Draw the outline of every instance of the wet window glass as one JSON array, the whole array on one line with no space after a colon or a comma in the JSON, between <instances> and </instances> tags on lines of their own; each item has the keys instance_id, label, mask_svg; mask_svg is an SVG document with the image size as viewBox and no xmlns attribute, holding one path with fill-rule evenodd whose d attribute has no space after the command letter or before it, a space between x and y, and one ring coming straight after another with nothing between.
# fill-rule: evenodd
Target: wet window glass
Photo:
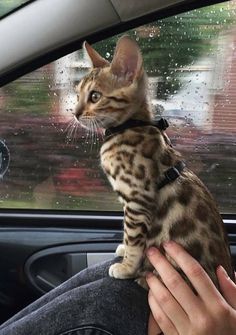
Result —
<instances>
[{"instance_id":1,"label":"wet window glass","mask_svg":"<svg viewBox=\"0 0 236 335\"><path fill-rule=\"evenodd\" d=\"M234 213L236 205L236 67L236 0L162 19L126 32L138 42L143 52L145 66L149 80L150 101L156 118L165 117L170 123L167 133L176 149L183 153L190 167L205 183L216 198L223 213ZM79 127L72 115L76 101L74 87L88 70L89 64L83 52L79 50L39 69L11 83L0 89L0 181L1 185L0 200L0 208L20 208L74 210L106 210L111 211L122 210L117 198L100 167L99 154L102 138L99 132L94 133ZM106 59L111 60L118 35L93 45Z\"/></svg>"}]
</instances>

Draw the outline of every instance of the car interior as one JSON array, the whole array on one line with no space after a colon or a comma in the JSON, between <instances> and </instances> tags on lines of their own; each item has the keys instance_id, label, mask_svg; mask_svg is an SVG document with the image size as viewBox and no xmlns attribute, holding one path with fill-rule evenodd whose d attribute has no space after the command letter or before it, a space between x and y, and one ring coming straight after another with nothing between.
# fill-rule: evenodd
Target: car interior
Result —
<instances>
[{"instance_id":1,"label":"car interior","mask_svg":"<svg viewBox=\"0 0 236 335\"><path fill-rule=\"evenodd\" d=\"M24 307L86 267L113 257L117 246L123 239L122 209L99 164L99 148L102 142L101 133L92 134L75 123L72 115L76 101L75 87L89 68L89 62L81 47L85 39L107 59L111 61L117 39L125 33L135 39L141 48L149 81L150 102L156 117L165 117L170 125L167 133L173 144L184 156L187 164L203 181L217 200L229 239L234 265L236 264L236 109L236 0L227 1L211 0L150 0L145 1L99 0L61 1L53 0L14 0L5 5L0 4L0 164L0 324Z\"/></svg>"}]
</instances>

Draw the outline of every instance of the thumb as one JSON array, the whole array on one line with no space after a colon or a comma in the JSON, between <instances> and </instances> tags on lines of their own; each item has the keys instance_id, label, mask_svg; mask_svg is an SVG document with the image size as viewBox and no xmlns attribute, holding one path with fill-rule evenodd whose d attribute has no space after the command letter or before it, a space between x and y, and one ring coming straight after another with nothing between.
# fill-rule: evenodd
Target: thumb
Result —
<instances>
[{"instance_id":1,"label":"thumb","mask_svg":"<svg viewBox=\"0 0 236 335\"><path fill-rule=\"evenodd\" d=\"M220 287L222 294L225 299L230 305L232 307L236 310L236 285L230 278L223 267L221 266L219 266L216 271Z\"/></svg>"}]
</instances>

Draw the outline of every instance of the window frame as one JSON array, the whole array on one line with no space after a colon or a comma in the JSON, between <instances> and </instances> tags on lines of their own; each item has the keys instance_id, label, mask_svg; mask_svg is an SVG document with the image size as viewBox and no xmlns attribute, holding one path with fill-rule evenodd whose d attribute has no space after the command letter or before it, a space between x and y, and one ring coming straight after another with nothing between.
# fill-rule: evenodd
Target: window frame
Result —
<instances>
[{"instance_id":1,"label":"window frame","mask_svg":"<svg viewBox=\"0 0 236 335\"><path fill-rule=\"evenodd\" d=\"M205 7L219 3L227 2L231 0L186 0L181 3L177 3L177 4L137 18L127 21L106 29L102 29L96 32L89 35L85 35L84 37L70 43L63 45L52 51L48 52L27 62L27 61L23 64L19 65L19 67L4 74L5 75L0 75L0 88L8 83L13 81L20 77L37 69L64 56L77 50L82 48L82 45L85 39L92 44L113 36L122 33L139 26L150 23L154 21L183 13L192 10ZM37 0L32 0L27 3L22 5L23 7Z\"/></svg>"}]
</instances>

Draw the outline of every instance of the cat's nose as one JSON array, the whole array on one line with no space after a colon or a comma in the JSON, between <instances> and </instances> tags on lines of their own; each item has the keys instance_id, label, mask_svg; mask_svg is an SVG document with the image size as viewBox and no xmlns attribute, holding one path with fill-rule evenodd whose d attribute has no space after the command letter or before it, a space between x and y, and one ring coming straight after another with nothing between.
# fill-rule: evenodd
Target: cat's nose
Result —
<instances>
[{"instance_id":1,"label":"cat's nose","mask_svg":"<svg viewBox=\"0 0 236 335\"><path fill-rule=\"evenodd\" d=\"M80 117L83 113L83 109L85 109L81 106L77 106L75 110L75 113L74 114L77 120L79 120Z\"/></svg>"}]
</instances>

